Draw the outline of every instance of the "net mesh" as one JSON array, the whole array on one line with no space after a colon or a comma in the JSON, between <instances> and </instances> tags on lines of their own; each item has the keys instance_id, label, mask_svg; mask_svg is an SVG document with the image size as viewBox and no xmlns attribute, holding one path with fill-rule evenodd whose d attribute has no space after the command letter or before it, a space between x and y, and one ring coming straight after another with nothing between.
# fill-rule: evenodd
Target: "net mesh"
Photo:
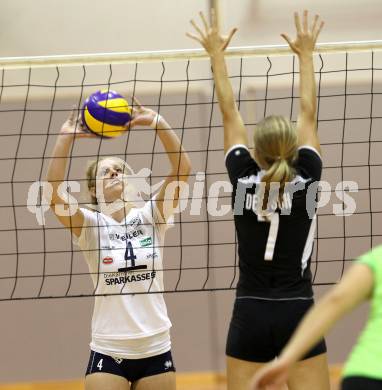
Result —
<instances>
[{"instance_id":1,"label":"net mesh","mask_svg":"<svg viewBox=\"0 0 382 390\"><path fill-rule=\"evenodd\" d=\"M0 300L33 299L86 296L95 295L87 266L78 247L73 244L69 233L44 206L41 194L28 199L33 183L44 181L53 147L60 128L74 103L79 110L84 99L97 89L112 89L127 96L129 101L135 96L165 117L180 138L191 159L192 170L189 182L189 194L182 202L185 211L175 216L175 226L167 232L163 258L166 292L234 289L237 281L238 271L237 241L230 208L231 194L222 186L217 197L212 189L218 181L228 182L224 161L222 121L216 99L209 61L201 58L179 61L141 62L110 65L59 66L47 68L6 69L1 70L0 101L0 243ZM322 146L324 167L322 179L328 183L319 196L328 198L328 203L318 210L316 241L312 258L312 269L315 285L329 285L337 282L348 265L360 254L382 241L382 85L382 56L380 51L370 52L324 54L315 56L316 77L318 85L318 129ZM229 72L241 113L252 140L254 126L266 115L275 114L285 115L296 121L299 106L298 87L298 62L293 56L228 58ZM116 156L126 160L136 173L143 168L151 169L150 185L154 185L166 177L170 168L167 156L154 130L142 128L132 130L122 137L110 140L100 138L75 140L71 150L66 179L81 183L81 194L73 193L80 205L89 203L84 168L88 161L105 156ZM356 182L358 191L349 191L348 181ZM356 206L355 212L349 213L352 200Z\"/></svg>"}]
</instances>

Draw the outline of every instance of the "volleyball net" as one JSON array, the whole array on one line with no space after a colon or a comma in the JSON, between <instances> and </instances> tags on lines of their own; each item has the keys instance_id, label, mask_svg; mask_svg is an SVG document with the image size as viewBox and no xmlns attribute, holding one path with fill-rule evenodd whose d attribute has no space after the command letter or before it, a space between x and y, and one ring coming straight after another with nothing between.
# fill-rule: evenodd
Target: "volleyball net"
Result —
<instances>
[{"instance_id":1,"label":"volleyball net","mask_svg":"<svg viewBox=\"0 0 382 390\"><path fill-rule=\"evenodd\" d=\"M222 119L217 102L209 60L202 51L193 51L8 59L0 59L0 300L31 299L90 296L95 294L89 271L79 248L72 243L71 235L56 219L43 198L40 183L45 181L47 168L59 130L74 105L80 110L86 97L99 89L116 90L131 102L133 96L165 117L180 138L191 159L192 167L187 194L181 201L182 212L175 215L174 228L168 230L164 247L163 268L166 292L226 290L235 288L238 276L237 243L230 204L229 181L224 164ZM336 283L354 258L382 241L382 42L361 43L321 45L314 59L318 94L318 130L321 142L324 166L317 221L316 238L311 267L315 285L328 285ZM252 141L254 126L265 116L272 114L284 115L296 121L299 108L298 75L298 60L284 47L232 48L227 53L229 72L240 111ZM150 189L166 177L169 171L168 158L153 129L137 128L116 139L99 138L75 140L70 155L66 180L80 183L81 193L72 193L81 206L89 203L84 168L88 162L108 155L124 159L135 172L149 167L151 174L147 179Z\"/></svg>"}]
</instances>

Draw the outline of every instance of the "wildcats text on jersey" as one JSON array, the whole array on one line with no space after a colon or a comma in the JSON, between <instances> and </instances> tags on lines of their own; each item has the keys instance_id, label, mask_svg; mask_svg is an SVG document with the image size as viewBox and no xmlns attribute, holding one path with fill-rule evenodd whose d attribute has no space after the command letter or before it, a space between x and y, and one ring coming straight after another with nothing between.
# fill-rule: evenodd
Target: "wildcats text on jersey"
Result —
<instances>
[{"instance_id":1,"label":"wildcats text on jersey","mask_svg":"<svg viewBox=\"0 0 382 390\"><path fill-rule=\"evenodd\" d=\"M290 193L284 193L283 195L282 202L279 201L279 199L274 200L270 206L268 201L267 209L273 212L278 208L281 210L281 214L285 215L289 215L291 213L292 203L292 199ZM245 210L252 210L256 214L261 215L263 206L263 198L262 196L259 198L258 194L246 193L245 202Z\"/></svg>"},{"instance_id":2,"label":"wildcats text on jersey","mask_svg":"<svg viewBox=\"0 0 382 390\"><path fill-rule=\"evenodd\" d=\"M311 182L307 185L309 181L297 175L294 180L285 184L282 196L282 200L280 203L279 196L280 187L279 183L271 183L271 185L265 210L274 212L278 207L283 215L290 215L293 202L294 194L300 191L308 191L305 199L306 209L310 217L313 218L316 210L316 198L319 182ZM234 196L234 202L233 207L234 211L234 215L243 215L243 210L250 210L257 214L262 214L263 210L263 204L265 189L265 184L261 182L258 176L252 175L251 177L239 178ZM252 188L256 184L255 189Z\"/></svg>"},{"instance_id":3,"label":"wildcats text on jersey","mask_svg":"<svg viewBox=\"0 0 382 390\"><path fill-rule=\"evenodd\" d=\"M110 241L111 240L117 240L126 241L126 240L138 237L144 234L142 231L143 230L137 229L139 230L134 230L133 232L129 232L124 234L113 233L109 234Z\"/></svg>"}]
</instances>

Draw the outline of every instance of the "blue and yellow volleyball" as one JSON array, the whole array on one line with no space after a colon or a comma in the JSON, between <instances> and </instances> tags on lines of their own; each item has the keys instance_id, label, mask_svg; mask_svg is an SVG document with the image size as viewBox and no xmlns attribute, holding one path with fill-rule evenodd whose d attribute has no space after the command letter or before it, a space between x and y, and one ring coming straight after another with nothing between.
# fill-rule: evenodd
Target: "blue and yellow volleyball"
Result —
<instances>
[{"instance_id":1,"label":"blue and yellow volleyball","mask_svg":"<svg viewBox=\"0 0 382 390\"><path fill-rule=\"evenodd\" d=\"M127 101L123 96L116 92L111 90L102 90L94 93L89 96L84 103L82 111L82 120L87 129L99 136L109 138L117 137L126 131L126 125L131 119L131 113L132 111Z\"/></svg>"}]
</instances>

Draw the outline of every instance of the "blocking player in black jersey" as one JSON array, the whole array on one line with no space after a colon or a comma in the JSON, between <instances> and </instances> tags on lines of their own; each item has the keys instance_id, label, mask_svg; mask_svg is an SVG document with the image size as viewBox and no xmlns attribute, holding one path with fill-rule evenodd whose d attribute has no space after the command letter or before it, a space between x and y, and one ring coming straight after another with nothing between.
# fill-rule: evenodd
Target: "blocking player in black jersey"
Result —
<instances>
[{"instance_id":1,"label":"blocking player in black jersey","mask_svg":"<svg viewBox=\"0 0 382 390\"><path fill-rule=\"evenodd\" d=\"M299 15L295 13L297 36L294 41L286 35L282 35L299 59L300 73L300 109L296 128L288 118L277 116L266 117L256 126L254 134L254 158L250 155L247 132L236 104L225 64L224 51L237 29L232 29L226 38L220 34L216 17L212 11L212 27L201 13L201 17L204 28L191 21L197 33L187 35L201 43L210 56L220 108L223 116L225 160L230 179L233 186L233 204L235 225L238 238L240 275L237 287L237 293L226 345L228 390L246 390L251 376L268 361L277 357L305 313L313 303L313 294L311 282L310 261L313 245L315 224L316 188L321 176L322 164L316 125L316 88L314 75L313 52L317 38L323 25L318 16L308 26L308 14L305 10L301 22ZM330 388L325 343L323 339L296 364L288 382L289 390L324 390Z\"/></svg>"}]
</instances>

